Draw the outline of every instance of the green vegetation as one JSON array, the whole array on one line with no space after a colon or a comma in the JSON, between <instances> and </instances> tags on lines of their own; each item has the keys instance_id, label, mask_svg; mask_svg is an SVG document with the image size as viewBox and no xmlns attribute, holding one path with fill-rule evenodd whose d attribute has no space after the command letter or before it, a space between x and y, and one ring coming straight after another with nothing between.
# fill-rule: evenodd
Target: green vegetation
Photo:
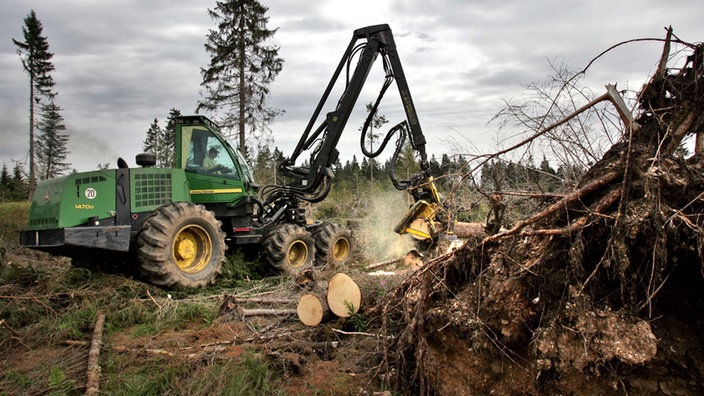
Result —
<instances>
[{"instance_id":1,"label":"green vegetation","mask_svg":"<svg viewBox=\"0 0 704 396\"><path fill-rule=\"evenodd\" d=\"M352 304L347 301L346 300L344 304L348 311L349 316L346 322L351 326L353 330L359 332L363 332L367 330L367 325L365 319L358 313L360 312L355 312L355 308L353 304Z\"/></svg>"},{"instance_id":2,"label":"green vegetation","mask_svg":"<svg viewBox=\"0 0 704 396\"><path fill-rule=\"evenodd\" d=\"M271 367L269 363L259 355L249 352L240 359L234 361L218 362L211 365L182 361L175 361L169 358L153 358L143 360L137 368L129 357L112 353L110 354L105 383L101 389L104 393L114 395L154 395L171 394L194 395L230 395L234 396L281 395L279 378L281 374Z\"/></svg>"},{"instance_id":3,"label":"green vegetation","mask_svg":"<svg viewBox=\"0 0 704 396\"><path fill-rule=\"evenodd\" d=\"M20 166L16 164L11 175L8 169L7 164L3 164L1 173L0 174L0 202L9 202L25 200L28 196L29 186L23 175L23 171Z\"/></svg>"},{"instance_id":4,"label":"green vegetation","mask_svg":"<svg viewBox=\"0 0 704 396\"><path fill-rule=\"evenodd\" d=\"M0 202L0 267L4 264L3 259L4 253L7 249L18 246L18 231L26 226L28 221L30 202Z\"/></svg>"},{"instance_id":5,"label":"green vegetation","mask_svg":"<svg viewBox=\"0 0 704 396\"><path fill-rule=\"evenodd\" d=\"M86 350L67 348L66 340L84 342L90 340L98 311L106 313L104 341L116 334L133 338L156 335L164 332L210 326L216 315L219 301L211 297L228 288L277 286L282 280L274 276L255 283L251 281L264 278L264 271L246 260L242 254L230 256L218 284L208 289L189 289L165 291L123 276L90 271L84 268L72 267L67 259L21 249L17 245L17 231L26 226L29 207L29 202L0 203L0 247L3 253L0 269L0 363L0 394L38 394L63 395L82 394L85 381ZM233 360L217 362L190 361L168 357L148 357L135 360L133 355L117 353L106 347L101 358L102 373L101 393L119 395L142 395L177 394L202 395L216 394L231 395L277 395L281 373L270 366L266 359L251 352ZM19 367L10 363L16 360L10 356L18 352L45 351L62 351L56 356L36 356L36 365ZM16 256L21 250L27 258Z\"/></svg>"}]
</instances>

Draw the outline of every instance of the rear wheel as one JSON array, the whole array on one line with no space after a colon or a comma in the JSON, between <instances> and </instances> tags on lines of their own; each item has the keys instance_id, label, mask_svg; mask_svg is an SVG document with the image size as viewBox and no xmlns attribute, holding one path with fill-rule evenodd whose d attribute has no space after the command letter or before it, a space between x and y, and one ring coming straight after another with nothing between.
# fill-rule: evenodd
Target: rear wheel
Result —
<instances>
[{"instance_id":1,"label":"rear wheel","mask_svg":"<svg viewBox=\"0 0 704 396\"><path fill-rule=\"evenodd\" d=\"M220 228L221 223L205 207L188 202L178 202L162 206L145 220L137 237L137 252L141 273L152 283L160 286L203 287L214 283L216 278L220 274L225 257L226 246L224 240L224 234Z\"/></svg>"},{"instance_id":2,"label":"rear wheel","mask_svg":"<svg viewBox=\"0 0 704 396\"><path fill-rule=\"evenodd\" d=\"M315 255L316 248L310 233L302 227L292 224L284 224L273 229L268 232L265 237L262 246L262 259L271 266L289 274L295 275L312 266Z\"/></svg>"},{"instance_id":3,"label":"rear wheel","mask_svg":"<svg viewBox=\"0 0 704 396\"><path fill-rule=\"evenodd\" d=\"M343 265L347 262L351 255L353 245L352 240L351 231L346 227L337 223L324 222L314 228L312 233L316 248L316 253L318 258L321 263L337 266Z\"/></svg>"}]
</instances>

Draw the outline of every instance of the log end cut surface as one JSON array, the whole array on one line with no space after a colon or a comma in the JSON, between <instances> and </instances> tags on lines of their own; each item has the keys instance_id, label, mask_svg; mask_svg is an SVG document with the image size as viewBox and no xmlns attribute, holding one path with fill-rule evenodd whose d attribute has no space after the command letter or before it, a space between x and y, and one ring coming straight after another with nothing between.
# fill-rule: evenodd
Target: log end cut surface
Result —
<instances>
[{"instance_id":1,"label":"log end cut surface","mask_svg":"<svg viewBox=\"0 0 704 396\"><path fill-rule=\"evenodd\" d=\"M312 294L306 294L301 297L297 306L297 314L301 322L307 326L315 326L321 323L324 313L324 308L318 297Z\"/></svg>"},{"instance_id":2,"label":"log end cut surface","mask_svg":"<svg viewBox=\"0 0 704 396\"><path fill-rule=\"evenodd\" d=\"M351 277L343 273L336 273L330 280L328 286L327 302L331 311L339 317L348 317L355 313L359 310L361 303L361 292L358 286Z\"/></svg>"}]
</instances>

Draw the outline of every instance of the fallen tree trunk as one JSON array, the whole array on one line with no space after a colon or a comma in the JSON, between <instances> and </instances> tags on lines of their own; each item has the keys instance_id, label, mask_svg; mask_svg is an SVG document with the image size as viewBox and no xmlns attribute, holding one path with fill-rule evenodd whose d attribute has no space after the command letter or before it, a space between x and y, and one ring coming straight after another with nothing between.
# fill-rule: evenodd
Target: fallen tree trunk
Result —
<instances>
[{"instance_id":1,"label":"fallen tree trunk","mask_svg":"<svg viewBox=\"0 0 704 396\"><path fill-rule=\"evenodd\" d=\"M423 257L417 250L413 249L406 253L403 257L399 257L387 260L367 266L365 269L367 272L403 262L404 266L407 268L417 268L423 265Z\"/></svg>"}]
</instances>

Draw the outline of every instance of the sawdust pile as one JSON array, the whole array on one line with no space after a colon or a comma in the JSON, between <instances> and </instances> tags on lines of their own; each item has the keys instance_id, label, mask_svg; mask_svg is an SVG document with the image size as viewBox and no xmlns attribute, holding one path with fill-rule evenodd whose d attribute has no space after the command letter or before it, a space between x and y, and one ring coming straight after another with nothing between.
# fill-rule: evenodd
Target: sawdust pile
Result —
<instances>
[{"instance_id":1,"label":"sawdust pile","mask_svg":"<svg viewBox=\"0 0 704 396\"><path fill-rule=\"evenodd\" d=\"M583 177L577 187L530 218L513 225L508 231L468 241L460 250L434 260L408 280L386 303L384 327L389 336L384 353L387 374L397 386L418 394L604 394L610 392L629 394L704 394L704 359L701 336L704 332L704 283L703 270L704 234L704 145L698 141L696 154L686 159L676 154L683 140L690 136L704 137L704 45L689 45L686 65L673 69L666 67L672 35L668 35L660 68L642 90L635 119L627 124L622 138Z\"/></svg>"}]
</instances>

